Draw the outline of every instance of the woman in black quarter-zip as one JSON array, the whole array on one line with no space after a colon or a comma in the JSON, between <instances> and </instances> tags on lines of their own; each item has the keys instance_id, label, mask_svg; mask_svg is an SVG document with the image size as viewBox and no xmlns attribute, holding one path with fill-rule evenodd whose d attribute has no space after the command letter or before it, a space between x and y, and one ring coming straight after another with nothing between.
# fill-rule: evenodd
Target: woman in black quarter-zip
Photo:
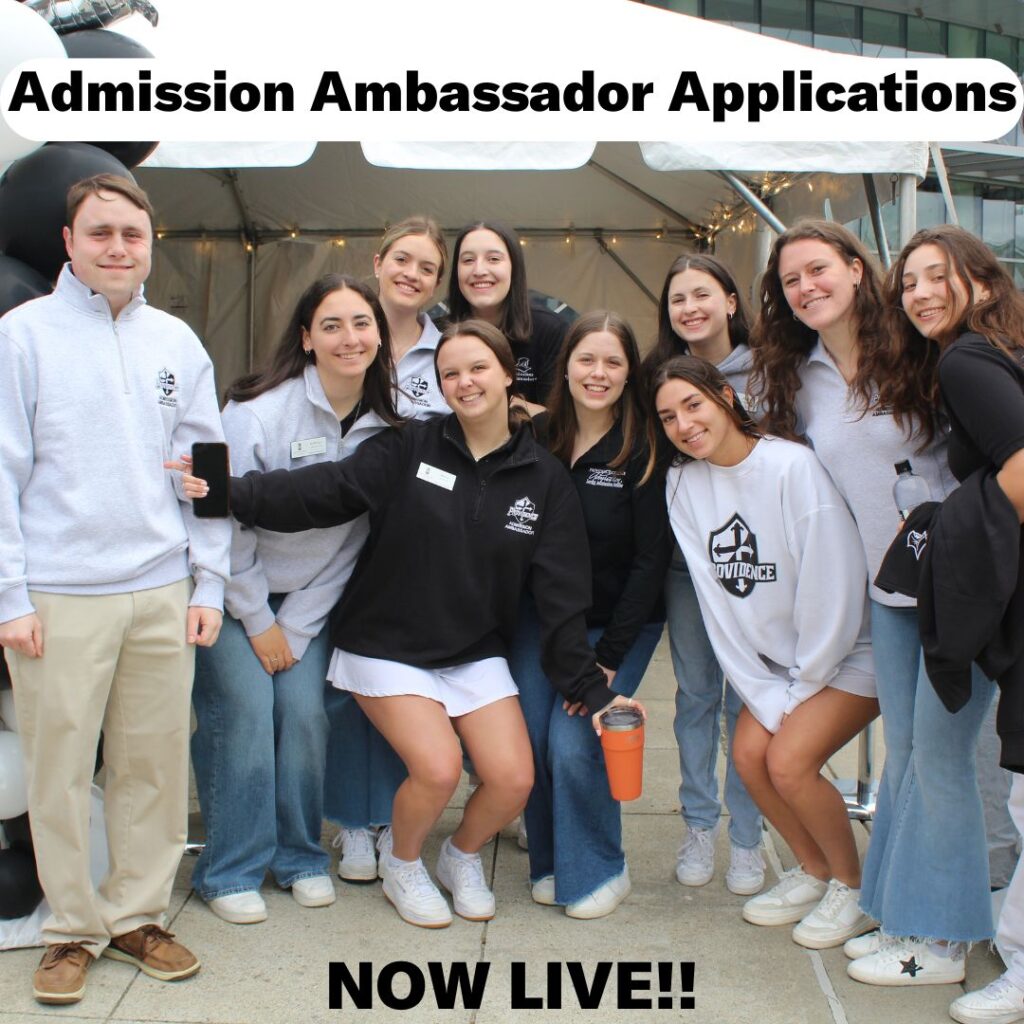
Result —
<instances>
[{"instance_id":1,"label":"woman in black quarter-zip","mask_svg":"<svg viewBox=\"0 0 1024 1024\"><path fill-rule=\"evenodd\" d=\"M614 313L599 311L580 317L571 327L557 361L556 382L549 395L548 447L569 470L583 506L593 583L593 600L587 612L588 639L594 644L597 659L615 692L630 698L638 687L662 632L665 618L662 594L671 548L662 477L655 480L652 423L647 415L639 353L630 325ZM564 905L569 917L589 919L609 915L629 892L631 883L622 848L620 808L607 789L601 746L586 723L569 713L547 677L539 656L541 635L533 599L526 600L510 659L534 753L535 785L524 815L528 834L532 896L537 903Z\"/></svg>"},{"instance_id":2,"label":"woman in black quarter-zip","mask_svg":"<svg viewBox=\"0 0 1024 1024\"><path fill-rule=\"evenodd\" d=\"M595 716L612 703L632 703L612 693L586 639L584 614L590 599L589 561L579 500L564 468L534 440L531 430L508 405L515 367L508 343L498 330L483 322L469 321L448 328L439 343L435 359L438 381L455 415L412 423L369 440L348 461L298 471L252 474L232 481L232 511L242 523L282 531L328 527L368 512L371 534L332 620L332 639L336 648L328 675L334 684L349 690L410 769L395 798L392 848L381 852L384 893L407 922L430 928L450 924L448 907L419 859L422 843L454 792L461 770L461 738L483 782L468 802L458 830L442 846L437 874L461 916L482 921L494 915L494 903L477 853L483 844L521 811L533 782L529 742L505 655L515 628L520 590L531 579L542 627L543 660L548 675L568 701L583 703Z\"/></svg>"}]
</instances>

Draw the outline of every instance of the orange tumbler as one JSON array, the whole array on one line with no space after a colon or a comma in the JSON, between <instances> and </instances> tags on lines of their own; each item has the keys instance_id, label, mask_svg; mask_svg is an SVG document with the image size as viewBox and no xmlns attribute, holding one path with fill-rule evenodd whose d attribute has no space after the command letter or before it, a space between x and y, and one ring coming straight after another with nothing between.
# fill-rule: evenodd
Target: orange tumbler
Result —
<instances>
[{"instance_id":1,"label":"orange tumbler","mask_svg":"<svg viewBox=\"0 0 1024 1024\"><path fill-rule=\"evenodd\" d=\"M640 712L630 707L616 707L606 712L601 718L601 740L611 796L618 801L627 801L639 798L642 791L644 733L644 722Z\"/></svg>"}]
</instances>

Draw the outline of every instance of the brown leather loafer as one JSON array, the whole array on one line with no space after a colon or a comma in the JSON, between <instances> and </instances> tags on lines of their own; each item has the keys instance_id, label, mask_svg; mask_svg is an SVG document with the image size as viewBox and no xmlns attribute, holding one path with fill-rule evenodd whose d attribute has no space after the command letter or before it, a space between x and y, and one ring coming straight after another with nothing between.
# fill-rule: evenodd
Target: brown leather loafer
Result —
<instances>
[{"instance_id":1,"label":"brown leather loafer","mask_svg":"<svg viewBox=\"0 0 1024 1024\"><path fill-rule=\"evenodd\" d=\"M70 1004L80 1001L85 993L86 974L94 959L83 947L88 943L77 941L73 942L49 945L46 950L34 975L33 984L33 993L36 1000L44 1004Z\"/></svg>"},{"instance_id":2,"label":"brown leather loafer","mask_svg":"<svg viewBox=\"0 0 1024 1024\"><path fill-rule=\"evenodd\" d=\"M175 941L173 934L154 924L147 924L123 935L112 938L102 955L113 959L132 964L149 976L162 981L173 981L189 977L200 969L201 963L187 948Z\"/></svg>"}]
</instances>

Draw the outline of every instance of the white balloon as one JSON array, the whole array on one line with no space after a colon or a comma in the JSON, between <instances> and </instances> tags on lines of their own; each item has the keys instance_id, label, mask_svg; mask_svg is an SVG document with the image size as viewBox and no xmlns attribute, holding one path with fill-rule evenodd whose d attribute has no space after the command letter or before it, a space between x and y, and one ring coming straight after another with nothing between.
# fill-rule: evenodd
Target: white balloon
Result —
<instances>
[{"instance_id":1,"label":"white balloon","mask_svg":"<svg viewBox=\"0 0 1024 1024\"><path fill-rule=\"evenodd\" d=\"M1 731L0 736L0 820L14 818L26 813L28 807L27 788L20 737L11 731Z\"/></svg>"},{"instance_id":2,"label":"white balloon","mask_svg":"<svg viewBox=\"0 0 1024 1024\"><path fill-rule=\"evenodd\" d=\"M0 717L7 729L15 733L18 733L18 727L14 703L13 691L9 689L0 690Z\"/></svg>"},{"instance_id":3,"label":"white balloon","mask_svg":"<svg viewBox=\"0 0 1024 1024\"><path fill-rule=\"evenodd\" d=\"M41 16L23 4L4 0L0 5L0 82L20 63L37 58L68 58L59 36ZM11 130L0 114L0 164L20 158L40 147L42 143L25 139Z\"/></svg>"}]
</instances>

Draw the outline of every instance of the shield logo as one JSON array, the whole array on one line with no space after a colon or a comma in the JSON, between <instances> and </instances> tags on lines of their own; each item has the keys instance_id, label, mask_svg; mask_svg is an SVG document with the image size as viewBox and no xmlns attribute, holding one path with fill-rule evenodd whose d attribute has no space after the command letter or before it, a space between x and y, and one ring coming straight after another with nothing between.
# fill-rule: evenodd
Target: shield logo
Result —
<instances>
[{"instance_id":1,"label":"shield logo","mask_svg":"<svg viewBox=\"0 0 1024 1024\"><path fill-rule=\"evenodd\" d=\"M708 548L711 559L722 586L733 596L745 598L752 592L755 584L754 568L757 564L757 540L739 513L734 513L725 524L710 534Z\"/></svg>"},{"instance_id":2,"label":"shield logo","mask_svg":"<svg viewBox=\"0 0 1024 1024\"><path fill-rule=\"evenodd\" d=\"M408 389L412 396L416 398L422 397L428 389L428 382L423 378L419 376L413 376L408 383Z\"/></svg>"}]
</instances>

